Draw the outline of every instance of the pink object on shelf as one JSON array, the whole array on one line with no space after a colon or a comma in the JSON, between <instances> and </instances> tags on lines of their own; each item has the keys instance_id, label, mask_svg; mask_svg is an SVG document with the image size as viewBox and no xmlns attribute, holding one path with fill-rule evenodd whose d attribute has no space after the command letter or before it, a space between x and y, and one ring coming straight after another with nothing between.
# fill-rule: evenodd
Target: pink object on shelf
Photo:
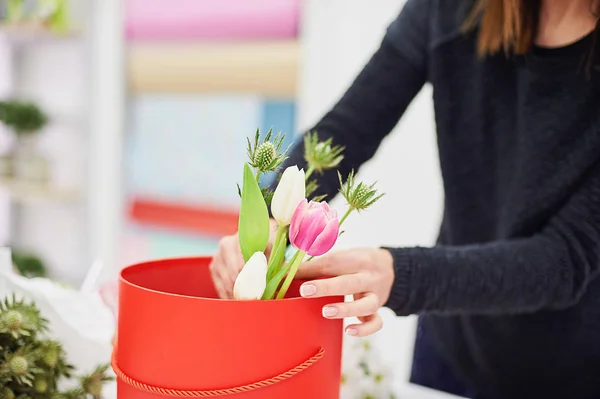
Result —
<instances>
[{"instance_id":1,"label":"pink object on shelf","mask_svg":"<svg viewBox=\"0 0 600 399\"><path fill-rule=\"evenodd\" d=\"M234 39L245 38L288 38L297 36L301 0L126 0L126 31L128 39L139 40L172 40L212 38Z\"/></svg>"}]
</instances>

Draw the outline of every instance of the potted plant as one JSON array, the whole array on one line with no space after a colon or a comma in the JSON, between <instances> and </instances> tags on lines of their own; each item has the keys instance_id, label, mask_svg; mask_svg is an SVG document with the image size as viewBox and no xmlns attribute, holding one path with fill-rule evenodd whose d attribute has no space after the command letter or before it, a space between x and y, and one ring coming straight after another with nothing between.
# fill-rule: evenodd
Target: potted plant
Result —
<instances>
[{"instance_id":1,"label":"potted plant","mask_svg":"<svg viewBox=\"0 0 600 399\"><path fill-rule=\"evenodd\" d=\"M13 264L19 274L23 276L28 278L41 277L47 277L48 275L47 269L43 261L39 257L32 253L25 252L19 251L12 251L12 258Z\"/></svg>"},{"instance_id":2,"label":"potted plant","mask_svg":"<svg viewBox=\"0 0 600 399\"><path fill-rule=\"evenodd\" d=\"M37 151L37 142L41 130L46 126L48 119L45 113L37 106L30 102L14 100L0 102L0 121L15 134L15 144L11 153L5 155L5 164L10 162L11 166L9 171L4 174L10 174L16 178L25 182L38 183L47 183L49 179L49 163L47 159Z\"/></svg>"}]
</instances>

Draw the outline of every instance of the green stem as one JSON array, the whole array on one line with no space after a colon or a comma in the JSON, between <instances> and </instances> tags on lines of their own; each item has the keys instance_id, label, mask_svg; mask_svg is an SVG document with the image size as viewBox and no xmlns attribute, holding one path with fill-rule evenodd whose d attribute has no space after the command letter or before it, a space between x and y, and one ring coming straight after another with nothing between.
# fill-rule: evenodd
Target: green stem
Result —
<instances>
[{"instance_id":1,"label":"green stem","mask_svg":"<svg viewBox=\"0 0 600 399\"><path fill-rule=\"evenodd\" d=\"M260 183L259 179L260 179L261 172L260 169L257 168L256 177L257 184L258 183Z\"/></svg>"},{"instance_id":2,"label":"green stem","mask_svg":"<svg viewBox=\"0 0 600 399\"><path fill-rule=\"evenodd\" d=\"M305 173L305 180L309 180L308 179L312 174L315 170L315 167L310 165Z\"/></svg>"},{"instance_id":3,"label":"green stem","mask_svg":"<svg viewBox=\"0 0 600 399\"><path fill-rule=\"evenodd\" d=\"M294 260L291 264L289 269L290 269L284 282L277 296L277 299L283 299L285 296L294 278L303 259L306 254L305 252L299 250L296 255L297 255Z\"/></svg>"},{"instance_id":4,"label":"green stem","mask_svg":"<svg viewBox=\"0 0 600 399\"><path fill-rule=\"evenodd\" d=\"M280 254L282 245L282 241L284 238L286 227L278 225L276 236L274 242L271 253L268 263L268 273L267 275L269 279L272 275L275 269L279 267L281 262L276 261L281 258Z\"/></svg>"},{"instance_id":5,"label":"green stem","mask_svg":"<svg viewBox=\"0 0 600 399\"><path fill-rule=\"evenodd\" d=\"M292 257L288 263L282 267L280 271L274 276L268 280L266 288L264 293L262 299L265 300L273 299L276 291L289 269L299 255L300 251L297 251Z\"/></svg>"},{"instance_id":6,"label":"green stem","mask_svg":"<svg viewBox=\"0 0 600 399\"><path fill-rule=\"evenodd\" d=\"M283 235L280 242L280 246L276 255L273 265L273 273L275 273L280 270L285 260L285 256L287 251L288 239L288 235L287 228Z\"/></svg>"},{"instance_id":7,"label":"green stem","mask_svg":"<svg viewBox=\"0 0 600 399\"><path fill-rule=\"evenodd\" d=\"M274 241L273 247L271 253L274 254L278 248L279 248L281 239L285 230L285 227L278 224L276 235ZM271 265L272 259L275 257L271 256L269 260Z\"/></svg>"},{"instance_id":8,"label":"green stem","mask_svg":"<svg viewBox=\"0 0 600 399\"><path fill-rule=\"evenodd\" d=\"M343 216L340 220L339 224L341 228L341 226L354 209L355 208L349 207L345 214Z\"/></svg>"}]
</instances>

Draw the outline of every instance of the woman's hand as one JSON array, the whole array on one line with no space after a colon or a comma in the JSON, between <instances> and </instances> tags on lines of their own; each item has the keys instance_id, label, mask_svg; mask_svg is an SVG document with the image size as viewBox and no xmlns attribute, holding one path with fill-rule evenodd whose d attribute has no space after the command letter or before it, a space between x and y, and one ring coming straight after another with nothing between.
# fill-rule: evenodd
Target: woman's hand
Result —
<instances>
[{"instance_id":1,"label":"woman's hand","mask_svg":"<svg viewBox=\"0 0 600 399\"><path fill-rule=\"evenodd\" d=\"M225 299L233 299L233 286L238 275L245 263L243 257L240 246L238 233L220 239L218 251L214 256L210 267L211 275L217 292L220 298ZM271 219L271 231L267 248L265 254L268 258L277 230L277 222Z\"/></svg>"},{"instance_id":2,"label":"woman's hand","mask_svg":"<svg viewBox=\"0 0 600 399\"><path fill-rule=\"evenodd\" d=\"M375 248L370 249L357 249L332 252L320 258L304 263L300 268L296 278L306 280L312 280L301 285L300 292L303 297L322 297L346 295L354 295L354 301L327 305L323 309L323 317L337 319L357 316L362 323L348 326L345 333L354 336L369 336L382 328L382 320L377 312L388 300L394 279L393 258L388 250ZM313 280L324 277L332 277L319 280Z\"/></svg>"}]
</instances>

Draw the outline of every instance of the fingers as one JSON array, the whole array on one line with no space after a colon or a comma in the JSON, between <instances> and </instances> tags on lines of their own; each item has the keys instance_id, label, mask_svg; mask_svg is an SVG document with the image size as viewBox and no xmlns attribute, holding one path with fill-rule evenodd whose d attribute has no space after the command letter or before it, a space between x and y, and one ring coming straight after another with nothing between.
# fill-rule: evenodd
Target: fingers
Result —
<instances>
[{"instance_id":1,"label":"fingers","mask_svg":"<svg viewBox=\"0 0 600 399\"><path fill-rule=\"evenodd\" d=\"M224 299L229 299L228 294L223 285L222 279L222 268L218 265L222 263L215 257L209 267L214 286L216 291L219 298Z\"/></svg>"},{"instance_id":2,"label":"fingers","mask_svg":"<svg viewBox=\"0 0 600 399\"><path fill-rule=\"evenodd\" d=\"M221 281L220 276L219 279L214 280L214 285L219 298L224 299L231 299L232 297L232 292L231 294L225 289L223 284Z\"/></svg>"},{"instance_id":3,"label":"fingers","mask_svg":"<svg viewBox=\"0 0 600 399\"><path fill-rule=\"evenodd\" d=\"M334 275L331 272L332 265L336 263L331 260L336 256L334 254L330 254L301 264L299 268L295 278L298 279L307 280L324 277L330 277Z\"/></svg>"},{"instance_id":4,"label":"fingers","mask_svg":"<svg viewBox=\"0 0 600 399\"><path fill-rule=\"evenodd\" d=\"M340 303L336 304L328 305L323 308L323 316L327 318L336 319L352 317L365 317L376 313L379 309L379 301L377 296L372 293L368 293L361 298L351 302Z\"/></svg>"},{"instance_id":5,"label":"fingers","mask_svg":"<svg viewBox=\"0 0 600 399\"><path fill-rule=\"evenodd\" d=\"M233 288L236 279L240 271L244 266L244 262L239 245L238 235L225 237L219 242L219 248L217 253L214 257L210 266L211 274L217 292L220 298L229 299L233 297Z\"/></svg>"},{"instance_id":6,"label":"fingers","mask_svg":"<svg viewBox=\"0 0 600 399\"><path fill-rule=\"evenodd\" d=\"M322 257L303 263L298 270L296 277L298 279L308 280L318 278L336 276L342 274L346 274L355 272L359 270L364 261L360 256L346 256L350 253L346 251L339 251L330 253Z\"/></svg>"},{"instance_id":7,"label":"fingers","mask_svg":"<svg viewBox=\"0 0 600 399\"><path fill-rule=\"evenodd\" d=\"M323 308L323 317L330 319L341 319L351 317L357 317L362 323L350 325L346 328L346 333L351 336L364 337L373 334L381 329L383 325L382 319L377 312L380 308L379 299L377 295L373 293L367 293L354 296L359 298L354 301L328 305Z\"/></svg>"},{"instance_id":8,"label":"fingers","mask_svg":"<svg viewBox=\"0 0 600 399\"><path fill-rule=\"evenodd\" d=\"M362 324L349 325L345 330L348 335L359 337L365 337L373 334L380 330L383 326L383 320L379 314L376 313L365 317L361 317Z\"/></svg>"},{"instance_id":9,"label":"fingers","mask_svg":"<svg viewBox=\"0 0 600 399\"><path fill-rule=\"evenodd\" d=\"M210 266L211 274L217 294L223 299L229 299L233 298L233 288L238 275L245 264L239 242L238 234L225 237L219 242L219 248L212 261ZM278 225L276 221L270 220L270 234L269 243L265 252L265 256L269 256Z\"/></svg>"},{"instance_id":10,"label":"fingers","mask_svg":"<svg viewBox=\"0 0 600 399\"><path fill-rule=\"evenodd\" d=\"M369 290L373 278L367 273L356 273L354 274L348 274L326 279L311 281L303 284L300 288L300 292L301 296L306 298L311 297L342 296L364 292Z\"/></svg>"},{"instance_id":11,"label":"fingers","mask_svg":"<svg viewBox=\"0 0 600 399\"><path fill-rule=\"evenodd\" d=\"M237 238L229 240L223 244L223 247L220 251L223 258L224 263L224 267L230 280L234 282L245 263L241 250L239 246L239 242Z\"/></svg>"}]
</instances>

